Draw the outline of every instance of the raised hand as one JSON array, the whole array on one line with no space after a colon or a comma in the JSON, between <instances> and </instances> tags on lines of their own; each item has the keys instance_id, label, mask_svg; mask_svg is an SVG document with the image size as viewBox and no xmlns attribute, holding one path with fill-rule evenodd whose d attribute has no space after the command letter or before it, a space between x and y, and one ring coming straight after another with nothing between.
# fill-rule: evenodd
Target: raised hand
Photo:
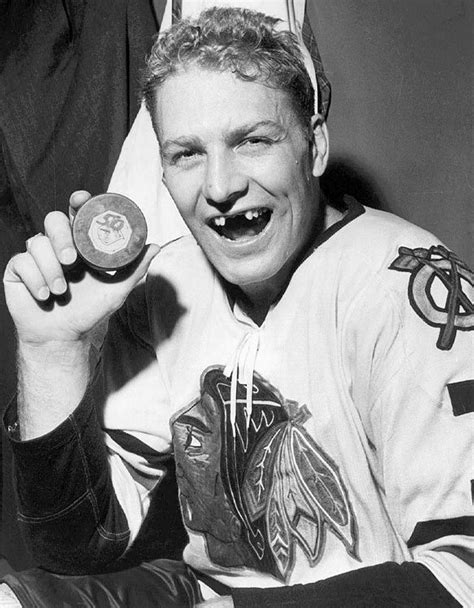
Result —
<instances>
[{"instance_id":1,"label":"raised hand","mask_svg":"<svg viewBox=\"0 0 474 608\"><path fill-rule=\"evenodd\" d=\"M7 304L16 326L19 341L38 345L50 342L67 342L85 340L94 327L119 308L130 292L145 274L151 261L159 249L156 245L149 245L137 262L112 276L94 271L77 262L77 254L72 237L71 222L76 211L91 197L86 191L77 191L70 198L70 218L60 211L54 211L45 216L44 234L38 234L27 241L26 251L13 257L6 268L4 282Z\"/></svg>"},{"instance_id":2,"label":"raised hand","mask_svg":"<svg viewBox=\"0 0 474 608\"><path fill-rule=\"evenodd\" d=\"M7 304L16 326L18 337L18 416L21 439L32 439L51 431L69 415L81 401L89 381L89 356L90 340L94 328L120 307L130 292L144 276L152 259L159 250L157 245L149 245L135 263L112 276L91 270L79 261L72 237L71 224L75 213L90 197L89 193L80 190L72 195L70 201L70 217L56 210L45 218L45 234L38 234L27 241L26 252L14 256L10 261L3 276Z\"/></svg>"}]
</instances>

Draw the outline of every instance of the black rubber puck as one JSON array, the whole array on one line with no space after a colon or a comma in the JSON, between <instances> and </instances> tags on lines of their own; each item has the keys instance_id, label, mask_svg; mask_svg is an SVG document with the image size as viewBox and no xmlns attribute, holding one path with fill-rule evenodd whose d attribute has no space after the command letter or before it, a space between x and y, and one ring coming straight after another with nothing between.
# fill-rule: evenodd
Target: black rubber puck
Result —
<instances>
[{"instance_id":1,"label":"black rubber puck","mask_svg":"<svg viewBox=\"0 0 474 608\"><path fill-rule=\"evenodd\" d=\"M134 261L140 254L145 246L147 235L147 227L145 218L142 212L134 202L122 195L111 193L106 193L95 196L85 203L78 211L73 222L73 236L76 247L83 260L90 266L97 269L109 271L121 269Z\"/></svg>"}]
</instances>

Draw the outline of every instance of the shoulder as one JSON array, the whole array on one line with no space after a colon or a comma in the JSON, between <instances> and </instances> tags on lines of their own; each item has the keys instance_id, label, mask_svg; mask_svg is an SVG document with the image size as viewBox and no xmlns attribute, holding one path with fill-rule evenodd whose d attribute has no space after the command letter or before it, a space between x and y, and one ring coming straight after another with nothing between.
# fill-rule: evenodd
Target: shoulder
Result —
<instances>
[{"instance_id":1,"label":"shoulder","mask_svg":"<svg viewBox=\"0 0 474 608\"><path fill-rule=\"evenodd\" d=\"M339 255L347 264L352 259L352 266L357 266L368 275L376 275L389 269L393 261L397 256L401 247L415 248L422 247L428 248L441 242L438 238L424 229L401 218L391 213L360 206L361 212L351 221L335 233L334 238L329 239L327 243L332 254Z\"/></svg>"},{"instance_id":2,"label":"shoulder","mask_svg":"<svg viewBox=\"0 0 474 608\"><path fill-rule=\"evenodd\" d=\"M430 252L432 247L440 246L439 239L425 230L393 214L364 207L352 200L348 212L343 220L334 225L324 234L310 257L309 264L310 272L317 278L323 276L327 289L329 285L337 296L337 304L349 309L368 299L373 307L390 299L397 307L403 307L407 297L407 276L397 269L397 260L404 252L413 251L419 252L424 251Z\"/></svg>"},{"instance_id":3,"label":"shoulder","mask_svg":"<svg viewBox=\"0 0 474 608\"><path fill-rule=\"evenodd\" d=\"M313 252L314 259L323 258L326 264L333 266L337 264L338 272L334 273L335 280L354 293L371 292L371 298L379 293L382 298L388 297L403 304L407 302L413 306L416 299L421 300L420 285L428 282L426 293L432 291L433 297L444 288L444 294L448 296L451 273L461 282L462 289L468 292L472 291L473 275L465 263L433 234L393 214L360 206L360 212L325 241Z\"/></svg>"},{"instance_id":4,"label":"shoulder","mask_svg":"<svg viewBox=\"0 0 474 608\"><path fill-rule=\"evenodd\" d=\"M369 361L379 352L378 361L390 361L393 369L405 365L416 375L420 374L419 380L427 392L431 392L433 386L449 377L461 381L473 378L472 361L474 331L474 273L433 234L391 214L371 209L366 210L338 233L338 239L328 244L327 255L334 255L338 260L338 297L345 299L345 326L347 341L358 345L359 352L365 350Z\"/></svg>"},{"instance_id":5,"label":"shoulder","mask_svg":"<svg viewBox=\"0 0 474 608\"><path fill-rule=\"evenodd\" d=\"M474 274L466 264L434 235L396 216L379 211L368 209L360 218L360 222L355 222L350 246L345 253L358 258L367 282L368 292L373 299L378 292L396 303L400 316L412 322L413 329L417 334L427 327L441 329L436 345L439 350L450 350L456 337L457 330L466 331L474 328L474 313L473 300Z\"/></svg>"}]
</instances>

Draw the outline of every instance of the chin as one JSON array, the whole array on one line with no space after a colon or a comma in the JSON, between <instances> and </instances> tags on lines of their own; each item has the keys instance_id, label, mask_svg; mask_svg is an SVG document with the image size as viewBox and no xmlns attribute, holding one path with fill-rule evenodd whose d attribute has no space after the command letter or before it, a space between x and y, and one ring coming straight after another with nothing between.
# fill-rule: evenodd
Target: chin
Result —
<instances>
[{"instance_id":1,"label":"chin","mask_svg":"<svg viewBox=\"0 0 474 608\"><path fill-rule=\"evenodd\" d=\"M261 267L252 271L230 272L220 272L221 276L229 283L241 289L243 292L248 294L268 291L269 295L274 292L279 290L280 285L285 281L282 278L282 267L265 269Z\"/></svg>"}]
</instances>

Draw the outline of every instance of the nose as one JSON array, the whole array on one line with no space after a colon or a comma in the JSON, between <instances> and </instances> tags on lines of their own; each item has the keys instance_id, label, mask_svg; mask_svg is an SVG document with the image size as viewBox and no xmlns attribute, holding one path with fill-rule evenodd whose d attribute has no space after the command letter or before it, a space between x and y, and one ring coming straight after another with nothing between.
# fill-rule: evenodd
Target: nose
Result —
<instances>
[{"instance_id":1,"label":"nose","mask_svg":"<svg viewBox=\"0 0 474 608\"><path fill-rule=\"evenodd\" d=\"M243 195L244 195L248 188L248 181L233 158L232 151L220 151L208 154L206 169L202 192L208 203L215 206L230 205Z\"/></svg>"}]
</instances>

